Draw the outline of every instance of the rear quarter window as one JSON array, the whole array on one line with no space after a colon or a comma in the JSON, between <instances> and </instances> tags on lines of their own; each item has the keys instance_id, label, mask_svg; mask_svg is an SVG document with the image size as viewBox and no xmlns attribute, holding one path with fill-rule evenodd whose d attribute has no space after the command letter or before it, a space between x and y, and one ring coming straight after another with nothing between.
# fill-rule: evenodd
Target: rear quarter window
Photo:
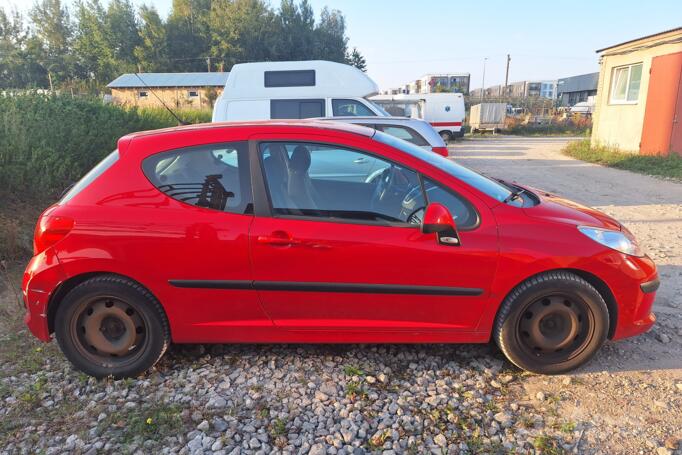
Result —
<instances>
[{"instance_id":1,"label":"rear quarter window","mask_svg":"<svg viewBox=\"0 0 682 455\"><path fill-rule=\"evenodd\" d=\"M245 142L219 143L179 149L158 153L146 158L142 164L143 173L157 189L174 199L187 204L215 210L243 214L252 212L252 205L249 175L248 148L246 141Z\"/></svg>"}]
</instances>

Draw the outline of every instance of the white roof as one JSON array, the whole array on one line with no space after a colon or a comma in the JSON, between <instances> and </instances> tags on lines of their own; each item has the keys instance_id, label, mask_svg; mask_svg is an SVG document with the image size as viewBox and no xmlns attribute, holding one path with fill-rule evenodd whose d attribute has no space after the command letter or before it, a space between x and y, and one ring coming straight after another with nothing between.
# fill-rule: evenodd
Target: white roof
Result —
<instances>
[{"instance_id":1,"label":"white roof","mask_svg":"<svg viewBox=\"0 0 682 455\"><path fill-rule=\"evenodd\" d=\"M362 71L352 66L334 62L319 60L312 61L261 62L237 64L232 67L225 86L224 96L231 99L241 99L270 98L279 96L308 98L343 97L367 97L379 92L377 84ZM315 86L287 87L265 87L265 71L300 71L302 70L315 70Z\"/></svg>"}]
</instances>

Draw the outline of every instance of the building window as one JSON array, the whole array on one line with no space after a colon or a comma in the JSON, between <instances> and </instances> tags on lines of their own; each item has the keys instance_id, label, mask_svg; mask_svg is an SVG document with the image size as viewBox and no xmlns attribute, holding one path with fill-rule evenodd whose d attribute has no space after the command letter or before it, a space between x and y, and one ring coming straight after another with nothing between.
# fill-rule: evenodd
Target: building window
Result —
<instances>
[{"instance_id":1,"label":"building window","mask_svg":"<svg viewBox=\"0 0 682 455\"><path fill-rule=\"evenodd\" d=\"M139 91L138 93L138 97L140 98L144 98L148 97L148 92L146 91Z\"/></svg>"},{"instance_id":2,"label":"building window","mask_svg":"<svg viewBox=\"0 0 682 455\"><path fill-rule=\"evenodd\" d=\"M611 93L610 102L614 104L632 104L637 103L639 94L642 72L642 63L614 68L611 83Z\"/></svg>"},{"instance_id":3,"label":"building window","mask_svg":"<svg viewBox=\"0 0 682 455\"><path fill-rule=\"evenodd\" d=\"M194 98L199 96L199 92L195 90L189 90L188 93L188 97L190 98Z\"/></svg>"}]
</instances>

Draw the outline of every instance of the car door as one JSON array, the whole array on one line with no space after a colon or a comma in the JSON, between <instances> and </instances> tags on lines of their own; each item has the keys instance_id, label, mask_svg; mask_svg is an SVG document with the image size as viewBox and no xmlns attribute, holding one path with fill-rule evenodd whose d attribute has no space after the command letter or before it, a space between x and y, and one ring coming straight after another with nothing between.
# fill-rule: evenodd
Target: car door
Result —
<instances>
[{"instance_id":1,"label":"car door","mask_svg":"<svg viewBox=\"0 0 682 455\"><path fill-rule=\"evenodd\" d=\"M252 162L263 163L262 174L262 199L255 203L268 205L264 211L259 209L249 232L255 285L265 310L277 326L292 330L366 331L474 331L486 301L497 261L496 230L491 216L483 220L472 204L462 201L462 207L471 211L461 233L462 247L451 247L437 244L434 235L421 234L420 216L427 202L423 192L424 185L419 173L401 164L361 150L335 144L289 140L285 142L262 141L252 146ZM329 173L334 173L336 161L328 160L329 155L344 156L362 155L375 162L374 168L359 181L354 178L329 180L322 174L309 173L320 163L330 166ZM428 185L439 185L430 180Z\"/></svg>"}]
</instances>

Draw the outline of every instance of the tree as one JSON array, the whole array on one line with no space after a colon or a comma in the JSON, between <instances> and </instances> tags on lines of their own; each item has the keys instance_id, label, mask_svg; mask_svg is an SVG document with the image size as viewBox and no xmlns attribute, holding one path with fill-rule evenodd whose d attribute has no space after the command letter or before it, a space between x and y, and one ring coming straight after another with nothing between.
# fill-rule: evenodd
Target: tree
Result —
<instances>
[{"instance_id":1,"label":"tree","mask_svg":"<svg viewBox=\"0 0 682 455\"><path fill-rule=\"evenodd\" d=\"M345 33L345 19L342 13L337 10L330 10L325 6L320 13L320 21L315 30L316 42L315 53L310 57L314 58L340 62L346 62L347 44L348 39Z\"/></svg>"},{"instance_id":2,"label":"tree","mask_svg":"<svg viewBox=\"0 0 682 455\"><path fill-rule=\"evenodd\" d=\"M355 46L352 51L346 58L346 62L351 65L356 67L366 73L366 61L363 55L358 51Z\"/></svg>"},{"instance_id":3,"label":"tree","mask_svg":"<svg viewBox=\"0 0 682 455\"><path fill-rule=\"evenodd\" d=\"M51 85L55 82L62 82L73 76L73 60L71 51L72 26L67 8L61 4L61 0L41 0L34 5L29 14L35 30L35 34L42 44L38 59L47 72L51 80Z\"/></svg>"},{"instance_id":4,"label":"tree","mask_svg":"<svg viewBox=\"0 0 682 455\"><path fill-rule=\"evenodd\" d=\"M141 41L135 10L129 0L111 0L104 16L103 24L105 28L105 35L108 46L113 57L120 68L128 71L134 69L136 62L134 51Z\"/></svg>"},{"instance_id":5,"label":"tree","mask_svg":"<svg viewBox=\"0 0 682 455\"><path fill-rule=\"evenodd\" d=\"M276 15L275 21L276 27L274 31L277 39L273 40L272 52L274 60L293 60L310 59L314 53L315 45L315 18L313 10L307 0L303 0L298 6L294 0L282 0L279 11Z\"/></svg>"},{"instance_id":6,"label":"tree","mask_svg":"<svg viewBox=\"0 0 682 455\"><path fill-rule=\"evenodd\" d=\"M229 68L235 63L272 60L274 56L272 49L274 42L281 37L273 33L275 22L275 14L263 0L234 0L232 1L218 1L214 3L211 13L212 54L226 63Z\"/></svg>"},{"instance_id":7,"label":"tree","mask_svg":"<svg viewBox=\"0 0 682 455\"><path fill-rule=\"evenodd\" d=\"M168 59L167 34L165 24L154 7L142 6L140 10L140 15L142 23L139 31L140 37L140 42L134 50L134 54L143 71L152 72L166 71L171 66Z\"/></svg>"},{"instance_id":8,"label":"tree","mask_svg":"<svg viewBox=\"0 0 682 455\"><path fill-rule=\"evenodd\" d=\"M172 67L176 71L207 71L205 59L209 54L211 39L210 21L211 13L211 4L231 3L231 0L183 0L173 0L172 10L166 26L168 52Z\"/></svg>"},{"instance_id":9,"label":"tree","mask_svg":"<svg viewBox=\"0 0 682 455\"><path fill-rule=\"evenodd\" d=\"M86 3L80 2L76 5L76 14L77 24L74 42L74 51L77 56L80 79L93 80L100 84L106 84L115 78L120 72L117 65L113 50L110 46L110 41L106 33L105 20L106 13L99 0L90 0Z\"/></svg>"}]
</instances>

